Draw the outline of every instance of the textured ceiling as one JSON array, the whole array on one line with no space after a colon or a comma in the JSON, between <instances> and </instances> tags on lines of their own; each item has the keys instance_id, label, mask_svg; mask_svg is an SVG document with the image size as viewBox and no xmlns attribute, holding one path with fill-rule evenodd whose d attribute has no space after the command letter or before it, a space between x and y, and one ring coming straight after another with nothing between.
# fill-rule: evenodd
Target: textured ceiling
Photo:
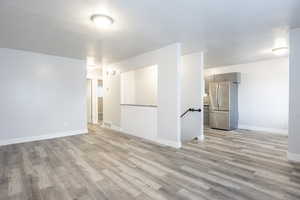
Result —
<instances>
[{"instance_id":1,"label":"textured ceiling","mask_svg":"<svg viewBox=\"0 0 300 200\"><path fill-rule=\"evenodd\" d=\"M94 56L99 60L103 59L110 63L123 59L176 42L182 42L183 54L201 51L206 51L205 66L216 66L240 63L266 59L274 57L270 52L276 38L281 37L288 37L285 30L300 26L300 0L294 0L225 0L128 0L8 0L0 2L0 47L20 49L55 55L84 59L88 56ZM107 30L98 29L90 22L89 17L95 13L102 13L110 15L115 19L115 23L111 29Z\"/></svg>"}]
</instances>

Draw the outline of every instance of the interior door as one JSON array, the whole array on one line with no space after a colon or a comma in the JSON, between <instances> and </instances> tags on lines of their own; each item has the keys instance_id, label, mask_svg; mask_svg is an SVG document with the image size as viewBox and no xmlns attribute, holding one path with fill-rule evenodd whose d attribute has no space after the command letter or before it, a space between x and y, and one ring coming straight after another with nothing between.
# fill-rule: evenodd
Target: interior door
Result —
<instances>
[{"instance_id":1,"label":"interior door","mask_svg":"<svg viewBox=\"0 0 300 200\"><path fill-rule=\"evenodd\" d=\"M218 88L218 101L219 111L229 111L230 95L230 82L220 82Z\"/></svg>"}]
</instances>

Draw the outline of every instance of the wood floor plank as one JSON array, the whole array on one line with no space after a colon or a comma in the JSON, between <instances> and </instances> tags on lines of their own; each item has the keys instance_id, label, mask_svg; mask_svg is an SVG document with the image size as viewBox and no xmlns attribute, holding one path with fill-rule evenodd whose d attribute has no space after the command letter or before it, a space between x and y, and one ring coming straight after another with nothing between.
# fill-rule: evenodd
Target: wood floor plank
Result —
<instances>
[{"instance_id":1,"label":"wood floor plank","mask_svg":"<svg viewBox=\"0 0 300 200\"><path fill-rule=\"evenodd\" d=\"M101 128L95 125L89 125L89 134L0 147L0 200L21 199L44 200L50 199L71 200L143 200L229 200L293 200L300 199L300 165L288 162L286 155L287 147L287 136L237 130L229 132L209 129L205 129L205 141L192 141L184 143L182 149L176 149L159 145L149 141L132 136Z\"/></svg>"}]
</instances>

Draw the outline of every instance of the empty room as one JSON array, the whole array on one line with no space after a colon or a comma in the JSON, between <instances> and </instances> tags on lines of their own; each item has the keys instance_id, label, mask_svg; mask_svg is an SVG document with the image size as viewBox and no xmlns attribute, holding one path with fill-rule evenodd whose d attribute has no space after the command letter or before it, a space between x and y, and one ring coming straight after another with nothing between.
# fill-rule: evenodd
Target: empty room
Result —
<instances>
[{"instance_id":1,"label":"empty room","mask_svg":"<svg viewBox=\"0 0 300 200\"><path fill-rule=\"evenodd\" d=\"M1 113L0 128L0 200L211 200L300 200L300 53L300 0L239 1L235 0L220 1L214 0L125 0L51 0L11 0L0 2L0 109Z\"/></svg>"}]
</instances>

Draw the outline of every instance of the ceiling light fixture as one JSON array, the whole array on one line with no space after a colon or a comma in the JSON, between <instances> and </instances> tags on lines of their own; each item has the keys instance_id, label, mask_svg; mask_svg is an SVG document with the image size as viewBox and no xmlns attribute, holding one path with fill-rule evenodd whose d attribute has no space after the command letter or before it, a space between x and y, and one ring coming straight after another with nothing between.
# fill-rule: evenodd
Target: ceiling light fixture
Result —
<instances>
[{"instance_id":1,"label":"ceiling light fixture","mask_svg":"<svg viewBox=\"0 0 300 200\"><path fill-rule=\"evenodd\" d=\"M277 48L273 48L272 51L274 54L279 56L286 55L288 52L288 47L281 47Z\"/></svg>"},{"instance_id":2,"label":"ceiling light fixture","mask_svg":"<svg viewBox=\"0 0 300 200\"><path fill-rule=\"evenodd\" d=\"M113 24L114 22L113 18L109 16L101 14L96 14L92 15L90 19L92 19L90 20L98 26L98 27L102 28L106 28Z\"/></svg>"},{"instance_id":3,"label":"ceiling light fixture","mask_svg":"<svg viewBox=\"0 0 300 200\"><path fill-rule=\"evenodd\" d=\"M282 38L277 38L275 41L274 46L272 50L272 53L278 56L283 56L288 54L288 43L286 38L284 37L280 37Z\"/></svg>"}]
</instances>

